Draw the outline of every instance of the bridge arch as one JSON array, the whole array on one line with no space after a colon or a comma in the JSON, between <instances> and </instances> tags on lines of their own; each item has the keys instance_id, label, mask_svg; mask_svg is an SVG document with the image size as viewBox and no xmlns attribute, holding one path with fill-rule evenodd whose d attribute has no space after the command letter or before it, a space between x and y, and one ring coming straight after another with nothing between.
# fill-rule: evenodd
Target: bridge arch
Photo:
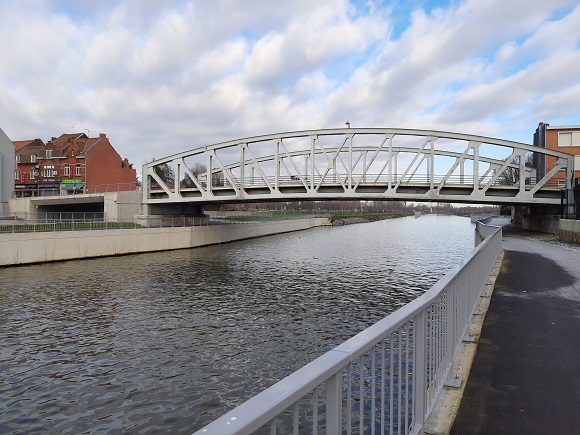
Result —
<instances>
[{"instance_id":1,"label":"bridge arch","mask_svg":"<svg viewBox=\"0 0 580 435\"><path fill-rule=\"evenodd\" d=\"M571 187L574 159L568 154L523 143L453 132L388 128L341 128L280 133L233 140L186 151L156 160L143 166L143 203L148 204L188 204L195 205L248 202L310 200L384 200L514 204L561 204L561 189ZM533 155L549 155L557 158L556 166L547 173L539 175L525 164ZM566 171L566 186L560 186L551 178L559 171Z\"/></svg>"}]
</instances>

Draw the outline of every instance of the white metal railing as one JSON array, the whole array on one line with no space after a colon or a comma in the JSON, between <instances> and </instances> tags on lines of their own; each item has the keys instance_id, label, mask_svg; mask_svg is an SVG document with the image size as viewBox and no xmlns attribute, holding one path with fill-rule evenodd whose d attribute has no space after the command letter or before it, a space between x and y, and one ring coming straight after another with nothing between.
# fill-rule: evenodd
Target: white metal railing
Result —
<instances>
[{"instance_id":1,"label":"white metal railing","mask_svg":"<svg viewBox=\"0 0 580 435\"><path fill-rule=\"evenodd\" d=\"M480 233L489 233L487 237L471 254L420 297L343 343L198 431L195 435L210 434L290 433L333 434L345 433L398 434L415 434L421 432L450 373L456 356L473 314L477 308L488 277L501 250L502 238L501 228L489 227Z\"/></svg>"},{"instance_id":2,"label":"white metal railing","mask_svg":"<svg viewBox=\"0 0 580 435\"><path fill-rule=\"evenodd\" d=\"M161 228L239 224L255 224L260 222L303 219L313 218L315 214L308 214L293 210L287 212L279 211L208 211L204 216L184 216L174 217L159 215L146 215L135 217L132 221L110 220L102 213L65 213L57 212L12 214L8 215L0 215L0 233L46 232L67 231L123 229L150 228Z\"/></svg>"}]
</instances>

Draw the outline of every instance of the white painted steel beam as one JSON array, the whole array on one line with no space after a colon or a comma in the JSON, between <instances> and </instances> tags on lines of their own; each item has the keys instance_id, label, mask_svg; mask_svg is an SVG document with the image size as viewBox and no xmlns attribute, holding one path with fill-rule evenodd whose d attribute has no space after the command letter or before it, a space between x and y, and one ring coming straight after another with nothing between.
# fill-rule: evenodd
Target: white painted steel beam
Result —
<instances>
[{"instance_id":1,"label":"white painted steel beam","mask_svg":"<svg viewBox=\"0 0 580 435\"><path fill-rule=\"evenodd\" d=\"M553 179L559 169L571 174L573 161L567 154L522 143L451 132L379 128L354 129L313 130L252 137L202 147L157 160L143 166L144 202L148 204L186 202L202 204L230 202L281 200L334 200L339 199L462 202L470 203L560 204L559 188ZM525 157L529 151L557 158L557 167L537 182L525 178ZM196 176L186 162L193 160L205 162L207 170ZM155 168L165 164L172 168L175 181L165 178ZM184 183L185 178L190 178L192 183ZM397 173L399 167L404 168L401 174ZM568 176L565 184L571 184Z\"/></svg>"}]
</instances>

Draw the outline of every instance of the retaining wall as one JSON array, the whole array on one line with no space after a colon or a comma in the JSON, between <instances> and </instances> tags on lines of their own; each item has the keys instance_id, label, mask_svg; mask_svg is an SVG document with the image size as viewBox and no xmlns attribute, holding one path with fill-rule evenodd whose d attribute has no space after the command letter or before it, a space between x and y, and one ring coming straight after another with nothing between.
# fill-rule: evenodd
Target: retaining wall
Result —
<instances>
[{"instance_id":1,"label":"retaining wall","mask_svg":"<svg viewBox=\"0 0 580 435\"><path fill-rule=\"evenodd\" d=\"M247 224L248 223L222 225L187 227L73 231L0 234L0 266L16 265L106 256L190 248L282 233L307 229L330 224L328 218L311 218Z\"/></svg>"},{"instance_id":2,"label":"retaining wall","mask_svg":"<svg viewBox=\"0 0 580 435\"><path fill-rule=\"evenodd\" d=\"M560 219L559 224L559 240L566 242L575 243L580 243L580 220Z\"/></svg>"}]
</instances>

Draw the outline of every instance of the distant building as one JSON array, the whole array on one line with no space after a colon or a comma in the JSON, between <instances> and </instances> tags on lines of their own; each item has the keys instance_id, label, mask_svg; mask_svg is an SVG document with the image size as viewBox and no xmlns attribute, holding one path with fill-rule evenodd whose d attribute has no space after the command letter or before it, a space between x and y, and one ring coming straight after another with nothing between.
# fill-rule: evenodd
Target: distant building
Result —
<instances>
[{"instance_id":1,"label":"distant building","mask_svg":"<svg viewBox=\"0 0 580 435\"><path fill-rule=\"evenodd\" d=\"M8 212L8 200L12 197L12 193L14 189L14 174L15 160L14 145L0 128L0 214Z\"/></svg>"},{"instance_id":2,"label":"distant building","mask_svg":"<svg viewBox=\"0 0 580 435\"><path fill-rule=\"evenodd\" d=\"M574 178L580 178L580 125L570 126L551 126L548 124L540 123L534 135L534 145L574 155ZM547 173L554 168L556 161L555 157L541 155L541 161L535 162L538 169L538 178L542 178ZM565 174L563 169L555 174L552 179L560 186L564 186Z\"/></svg>"},{"instance_id":3,"label":"distant building","mask_svg":"<svg viewBox=\"0 0 580 435\"><path fill-rule=\"evenodd\" d=\"M39 139L15 142L16 159L18 166L15 176L16 181L15 196L46 196L63 195L79 193L98 193L136 190L136 171L126 159L122 159L113 147L104 133L96 138L89 138L85 133L72 133L54 137L45 144Z\"/></svg>"},{"instance_id":4,"label":"distant building","mask_svg":"<svg viewBox=\"0 0 580 435\"><path fill-rule=\"evenodd\" d=\"M14 191L16 197L36 196L38 191L39 165L38 157L44 154L45 143L39 139L22 141L14 141L15 158L14 179Z\"/></svg>"}]
</instances>

